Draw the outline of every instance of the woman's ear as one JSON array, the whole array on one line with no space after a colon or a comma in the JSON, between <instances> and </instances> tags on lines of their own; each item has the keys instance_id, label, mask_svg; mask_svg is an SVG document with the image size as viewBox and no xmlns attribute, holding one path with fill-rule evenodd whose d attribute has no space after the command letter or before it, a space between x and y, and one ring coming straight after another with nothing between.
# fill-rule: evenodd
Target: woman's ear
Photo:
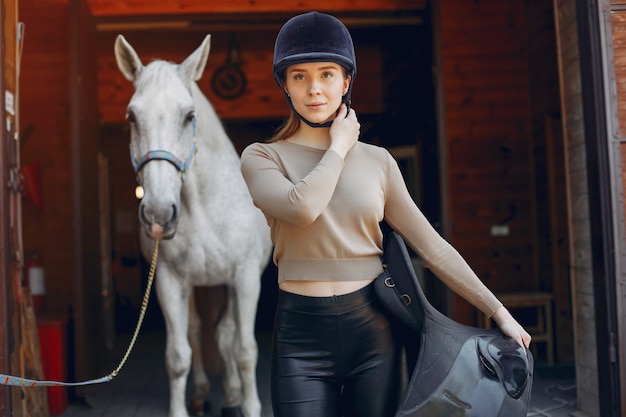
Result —
<instances>
[{"instance_id":1,"label":"woman's ear","mask_svg":"<svg viewBox=\"0 0 626 417\"><path fill-rule=\"evenodd\" d=\"M348 89L350 85L351 80L351 76L350 75L346 75L348 76L344 77L344 90L343 95L345 95L346 94Z\"/></svg>"}]
</instances>

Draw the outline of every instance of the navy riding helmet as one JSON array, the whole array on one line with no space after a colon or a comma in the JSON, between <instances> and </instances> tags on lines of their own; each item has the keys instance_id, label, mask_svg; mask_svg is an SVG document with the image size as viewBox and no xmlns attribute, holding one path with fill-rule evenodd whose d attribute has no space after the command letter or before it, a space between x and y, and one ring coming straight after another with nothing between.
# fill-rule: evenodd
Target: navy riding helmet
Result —
<instances>
[{"instance_id":1,"label":"navy riding helmet","mask_svg":"<svg viewBox=\"0 0 626 417\"><path fill-rule=\"evenodd\" d=\"M290 107L299 118L312 127L329 127L332 122L320 123L312 123L303 118L294 108L290 98L285 91L283 83L285 70L292 65L301 63L318 62L333 62L339 64L347 71L351 78L350 84L346 93L343 98L344 103L350 104L350 96L356 72L356 59L351 35L345 25L338 19L330 15L317 12L310 12L293 17L287 21L280 30L276 39L274 51L273 70L274 77L283 91Z\"/></svg>"}]
</instances>

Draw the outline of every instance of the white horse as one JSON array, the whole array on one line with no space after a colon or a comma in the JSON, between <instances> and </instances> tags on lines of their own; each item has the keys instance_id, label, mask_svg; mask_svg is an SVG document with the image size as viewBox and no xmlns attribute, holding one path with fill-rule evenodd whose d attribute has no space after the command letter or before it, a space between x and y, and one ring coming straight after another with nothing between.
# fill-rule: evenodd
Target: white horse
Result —
<instances>
[{"instance_id":1,"label":"white horse","mask_svg":"<svg viewBox=\"0 0 626 417\"><path fill-rule=\"evenodd\" d=\"M135 91L128 105L127 115L131 128L131 159L145 193L139 207L139 217L143 230L140 237L143 255L150 259L155 239L160 240L155 288L164 315L167 333L166 364L170 387L169 417L187 417L188 413L185 404L186 382L193 359L193 376L196 400L207 400L209 393L209 382L205 374L200 347L200 323L193 296L193 287L223 285L229 287L227 305L217 329L217 343L223 362L224 415L243 415L247 417L261 417L261 407L256 384L256 369L258 353L254 329L262 273L269 259L271 248L268 226L262 214L253 204L241 174L239 156L211 105L196 83L204 71L210 48L210 35L205 38L201 45L179 65L159 60L144 66L135 51L123 36L118 35L114 48L118 66L126 78L134 84Z\"/></svg>"}]
</instances>

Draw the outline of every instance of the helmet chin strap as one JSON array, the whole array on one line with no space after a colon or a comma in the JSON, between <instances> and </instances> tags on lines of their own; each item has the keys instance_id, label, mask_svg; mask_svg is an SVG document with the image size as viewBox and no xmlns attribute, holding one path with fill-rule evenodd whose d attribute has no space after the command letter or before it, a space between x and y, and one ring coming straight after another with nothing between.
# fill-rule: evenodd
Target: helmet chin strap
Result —
<instances>
[{"instance_id":1,"label":"helmet chin strap","mask_svg":"<svg viewBox=\"0 0 626 417\"><path fill-rule=\"evenodd\" d=\"M302 121L309 126L313 128L327 128L331 126L333 119L323 123L315 123L308 120L301 115L297 111L294 107L290 97L287 93L283 90L288 104L291 109L298 118ZM342 102L346 104L349 112L351 102L350 97L349 99L347 95L342 98Z\"/></svg>"}]
</instances>

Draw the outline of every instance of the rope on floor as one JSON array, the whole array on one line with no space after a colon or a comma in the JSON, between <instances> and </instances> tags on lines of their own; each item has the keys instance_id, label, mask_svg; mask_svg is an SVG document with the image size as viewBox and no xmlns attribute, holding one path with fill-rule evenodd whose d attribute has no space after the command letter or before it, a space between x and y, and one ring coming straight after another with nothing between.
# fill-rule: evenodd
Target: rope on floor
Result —
<instances>
[{"instance_id":1,"label":"rope on floor","mask_svg":"<svg viewBox=\"0 0 626 417\"><path fill-rule=\"evenodd\" d=\"M32 379L0 373L0 385L15 386L30 388L31 387L51 387L64 386L66 387L99 384L111 381L115 377L117 376L126 362L132 351L136 341L146 313L152 285L155 276L158 254L158 247L159 241L155 239L153 254L149 274L147 286L144 295L138 320L129 345L123 357L116 368L109 375L95 379L79 382L46 381Z\"/></svg>"}]
</instances>

